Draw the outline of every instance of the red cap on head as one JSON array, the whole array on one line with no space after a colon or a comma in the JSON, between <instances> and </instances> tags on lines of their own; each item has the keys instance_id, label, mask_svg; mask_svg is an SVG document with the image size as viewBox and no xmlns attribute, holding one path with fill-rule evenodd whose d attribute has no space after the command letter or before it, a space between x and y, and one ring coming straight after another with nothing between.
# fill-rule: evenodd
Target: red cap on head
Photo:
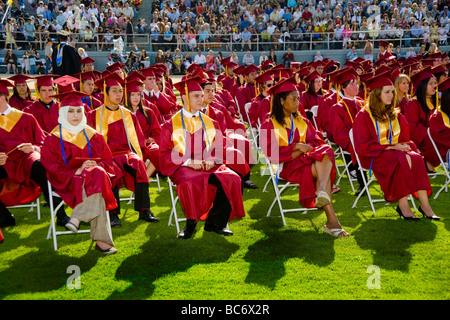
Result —
<instances>
[{"instance_id":1,"label":"red cap on head","mask_svg":"<svg viewBox=\"0 0 450 320\"><path fill-rule=\"evenodd\" d=\"M53 78L56 78L60 76L58 75L43 75L35 78L36 80L36 84L38 87L45 86L52 86L54 85Z\"/></svg>"},{"instance_id":2,"label":"red cap on head","mask_svg":"<svg viewBox=\"0 0 450 320\"><path fill-rule=\"evenodd\" d=\"M387 86L393 86L392 82L389 78L386 72L373 77L367 80L366 81L366 88L371 91L376 90L374 89L381 88Z\"/></svg>"},{"instance_id":3,"label":"red cap on head","mask_svg":"<svg viewBox=\"0 0 450 320\"><path fill-rule=\"evenodd\" d=\"M125 83L125 87L127 92L141 92L142 88L144 85L144 84L141 80L137 79L130 81Z\"/></svg>"},{"instance_id":4,"label":"red cap on head","mask_svg":"<svg viewBox=\"0 0 450 320\"><path fill-rule=\"evenodd\" d=\"M416 87L424 80L434 77L433 73L431 71L431 67L429 66L427 66L411 77L412 83L413 81L414 88L418 88Z\"/></svg>"},{"instance_id":5,"label":"red cap on head","mask_svg":"<svg viewBox=\"0 0 450 320\"><path fill-rule=\"evenodd\" d=\"M76 78L69 75L65 75L63 76L62 76L53 80L54 83L58 85L58 88L60 92L64 92L73 91L74 89L73 84L74 84L80 81Z\"/></svg>"},{"instance_id":6,"label":"red cap on head","mask_svg":"<svg viewBox=\"0 0 450 320\"><path fill-rule=\"evenodd\" d=\"M257 83L261 83L261 84L268 81L273 80L273 78L274 72L271 70L269 70L263 73L262 73L255 78L255 80Z\"/></svg>"},{"instance_id":7,"label":"red cap on head","mask_svg":"<svg viewBox=\"0 0 450 320\"><path fill-rule=\"evenodd\" d=\"M319 78L321 78L321 76L316 72L318 71L313 71L313 72L306 76L304 80L308 83L309 83Z\"/></svg>"},{"instance_id":8,"label":"red cap on head","mask_svg":"<svg viewBox=\"0 0 450 320\"><path fill-rule=\"evenodd\" d=\"M389 46L389 42L384 40L380 40L379 42L379 46L387 47Z\"/></svg>"},{"instance_id":9,"label":"red cap on head","mask_svg":"<svg viewBox=\"0 0 450 320\"><path fill-rule=\"evenodd\" d=\"M106 70L110 71L112 73L114 72L123 70L123 68L125 65L120 62L117 62L113 64L106 67Z\"/></svg>"},{"instance_id":10,"label":"red cap on head","mask_svg":"<svg viewBox=\"0 0 450 320\"><path fill-rule=\"evenodd\" d=\"M101 79L97 80L95 83L95 85L103 91L103 88L106 87L116 86L121 85L119 86L124 86L125 83L123 79L115 72L114 72L110 74Z\"/></svg>"},{"instance_id":11,"label":"red cap on head","mask_svg":"<svg viewBox=\"0 0 450 320\"><path fill-rule=\"evenodd\" d=\"M9 98L10 93L9 92L8 87L14 87L14 84L9 81L5 79L0 79L0 93L7 95Z\"/></svg>"},{"instance_id":12,"label":"red cap on head","mask_svg":"<svg viewBox=\"0 0 450 320\"><path fill-rule=\"evenodd\" d=\"M25 75L21 74L17 74L17 75L12 76L8 78L8 79L13 81L15 85L26 83L27 80L30 80L35 78Z\"/></svg>"},{"instance_id":13,"label":"red cap on head","mask_svg":"<svg viewBox=\"0 0 450 320\"><path fill-rule=\"evenodd\" d=\"M279 82L269 89L268 93L273 96L280 93L293 91L297 91L297 82L295 78L295 76L292 76Z\"/></svg>"},{"instance_id":14,"label":"red cap on head","mask_svg":"<svg viewBox=\"0 0 450 320\"><path fill-rule=\"evenodd\" d=\"M179 91L181 96L186 94L186 88L188 92L200 91L203 91L202 86L201 88L200 83L202 80L200 77L196 76L194 77L185 79L180 81L176 83L174 83L174 87Z\"/></svg>"},{"instance_id":15,"label":"red cap on head","mask_svg":"<svg viewBox=\"0 0 450 320\"><path fill-rule=\"evenodd\" d=\"M358 74L354 68L350 67L347 68L342 70L334 80L335 83L342 84L345 82L353 80L356 80L358 76Z\"/></svg>"},{"instance_id":16,"label":"red cap on head","mask_svg":"<svg viewBox=\"0 0 450 320\"><path fill-rule=\"evenodd\" d=\"M74 75L76 77L81 81L89 80L96 81L97 77L95 73L91 71L87 71L87 72L78 73Z\"/></svg>"},{"instance_id":17,"label":"red cap on head","mask_svg":"<svg viewBox=\"0 0 450 320\"><path fill-rule=\"evenodd\" d=\"M186 70L187 72L191 73L197 71L199 69L201 69L201 66L197 63L195 62L190 65L189 66Z\"/></svg>"},{"instance_id":18,"label":"red cap on head","mask_svg":"<svg viewBox=\"0 0 450 320\"><path fill-rule=\"evenodd\" d=\"M86 57L80 60L80 64L84 65L88 64L92 64L96 61L95 60L89 57Z\"/></svg>"},{"instance_id":19,"label":"red cap on head","mask_svg":"<svg viewBox=\"0 0 450 320\"><path fill-rule=\"evenodd\" d=\"M66 92L51 96L56 99L60 100L60 109L61 107L74 106L72 107L79 106L84 106L84 102L81 99L81 98L90 96L88 94L82 93L78 91L73 91L69 92Z\"/></svg>"},{"instance_id":20,"label":"red cap on head","mask_svg":"<svg viewBox=\"0 0 450 320\"><path fill-rule=\"evenodd\" d=\"M139 70L139 71L143 77L147 78L148 77L155 77L155 74L153 69L149 67L150 68L147 68Z\"/></svg>"},{"instance_id":21,"label":"red cap on head","mask_svg":"<svg viewBox=\"0 0 450 320\"><path fill-rule=\"evenodd\" d=\"M247 66L243 72L242 74L244 75L248 75L253 72L259 73L257 72L259 72L259 68L256 66L252 64L248 66Z\"/></svg>"},{"instance_id":22,"label":"red cap on head","mask_svg":"<svg viewBox=\"0 0 450 320\"><path fill-rule=\"evenodd\" d=\"M137 71L133 71L125 78L126 82L130 82L134 80L138 80L143 81L147 78L142 75L142 74Z\"/></svg>"},{"instance_id":23,"label":"red cap on head","mask_svg":"<svg viewBox=\"0 0 450 320\"><path fill-rule=\"evenodd\" d=\"M448 78L446 79L439 84L438 87L439 92L443 92L448 89L450 89L450 78Z\"/></svg>"}]
</instances>

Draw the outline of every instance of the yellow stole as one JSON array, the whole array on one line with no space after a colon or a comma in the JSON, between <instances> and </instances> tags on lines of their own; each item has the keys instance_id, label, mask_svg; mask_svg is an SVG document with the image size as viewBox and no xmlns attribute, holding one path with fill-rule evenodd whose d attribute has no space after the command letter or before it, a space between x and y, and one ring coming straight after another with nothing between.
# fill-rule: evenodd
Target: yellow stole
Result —
<instances>
[{"instance_id":1,"label":"yellow stole","mask_svg":"<svg viewBox=\"0 0 450 320\"><path fill-rule=\"evenodd\" d=\"M126 131L127 137L128 142L131 150L131 146L141 159L143 159L142 152L140 146L131 114L131 111L121 106L115 111L108 110L104 104L103 106L96 109L96 131L103 135L107 143L108 125L117 121L122 120Z\"/></svg>"},{"instance_id":2,"label":"yellow stole","mask_svg":"<svg viewBox=\"0 0 450 320\"><path fill-rule=\"evenodd\" d=\"M69 132L63 127L61 128L62 138L62 139L67 142L75 145L81 149L83 149L86 145L88 141L87 142L86 136L85 136L83 131L81 131L77 134L76 135ZM85 126L85 130L88 136L89 140L92 138L96 131L92 128L88 126ZM61 139L60 135L59 126L56 126L51 133L52 134Z\"/></svg>"},{"instance_id":3,"label":"yellow stole","mask_svg":"<svg viewBox=\"0 0 450 320\"><path fill-rule=\"evenodd\" d=\"M5 131L9 132L13 129L16 124L20 119L23 113L22 111L12 108L11 112L7 115L0 116L0 128L4 129Z\"/></svg>"},{"instance_id":4,"label":"yellow stole","mask_svg":"<svg viewBox=\"0 0 450 320\"><path fill-rule=\"evenodd\" d=\"M302 117L293 117L293 125L290 117L285 117L285 126L281 125L273 116L271 119L279 146L289 146L289 137L286 128L292 128L292 138L297 130L300 136L300 140L299 143L305 143L306 141L307 124Z\"/></svg>"},{"instance_id":5,"label":"yellow stole","mask_svg":"<svg viewBox=\"0 0 450 320\"><path fill-rule=\"evenodd\" d=\"M186 151L186 134L188 131L191 135L200 130L202 130L204 124L206 131L203 131L203 138L207 151L211 150L211 147L215 137L216 130L213 122L209 117L202 113L201 116L193 117L188 117L182 114L182 109L175 114L172 118L172 140L174 145L174 149L181 154L185 155Z\"/></svg>"},{"instance_id":6,"label":"yellow stole","mask_svg":"<svg viewBox=\"0 0 450 320\"><path fill-rule=\"evenodd\" d=\"M373 117L368 105L364 108L369 114L373 122L376 132L378 136L379 143L383 145L397 144L399 139L400 131L400 126L398 118L384 122L376 121ZM391 131L392 128L392 133Z\"/></svg>"},{"instance_id":7,"label":"yellow stole","mask_svg":"<svg viewBox=\"0 0 450 320\"><path fill-rule=\"evenodd\" d=\"M441 113L444 125L449 128L450 128L450 122L449 117L446 113L441 110L438 111Z\"/></svg>"}]
</instances>

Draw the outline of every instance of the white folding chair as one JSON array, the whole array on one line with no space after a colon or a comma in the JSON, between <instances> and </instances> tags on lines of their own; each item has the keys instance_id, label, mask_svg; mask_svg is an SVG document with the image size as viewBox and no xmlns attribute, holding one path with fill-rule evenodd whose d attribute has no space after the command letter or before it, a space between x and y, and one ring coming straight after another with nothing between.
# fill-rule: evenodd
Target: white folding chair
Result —
<instances>
[{"instance_id":1,"label":"white folding chair","mask_svg":"<svg viewBox=\"0 0 450 320\"><path fill-rule=\"evenodd\" d=\"M37 219L39 220L41 219L40 208L40 198L38 197L37 199L32 202L25 204L17 205L9 207L8 208L8 209L25 208L30 208L28 212L33 212L35 207L36 209L37 207Z\"/></svg>"},{"instance_id":2,"label":"white folding chair","mask_svg":"<svg viewBox=\"0 0 450 320\"><path fill-rule=\"evenodd\" d=\"M375 175L370 175L367 181L366 178L365 172L369 172L369 170L364 169L362 166L355 148L353 135L352 128L349 133L351 143L355 151L358 167L362 176L362 180L364 181L364 187L353 203L352 208L356 208L356 206L360 198L366 193L372 210L375 216L376 212L374 205L374 203L379 202L386 202L384 198L380 198L374 199L370 192L369 186L376 180ZM415 211L418 212L414 201L412 195L409 195L408 199L412 202ZM388 204L390 203L385 203Z\"/></svg>"},{"instance_id":3,"label":"white folding chair","mask_svg":"<svg viewBox=\"0 0 450 320\"><path fill-rule=\"evenodd\" d=\"M439 150L436 144L431 135L430 128L428 128L427 132L436 153L437 154L440 161L440 167L439 171L443 170L446 177L446 180L444 184L435 195L433 199L437 199L437 198L442 191L445 190L445 192L448 192L448 187L450 183L450 177L449 164L447 159L446 158L447 162L443 160L442 156L440 155ZM446 154L449 155L450 151L449 149Z\"/></svg>"},{"instance_id":4,"label":"white folding chair","mask_svg":"<svg viewBox=\"0 0 450 320\"><path fill-rule=\"evenodd\" d=\"M353 182L358 180L352 176L349 169L350 165L351 167L352 161L347 162L346 156L349 156L350 154L349 152L345 151L340 147L338 146L339 151L340 155L341 156L344 163L344 169L342 172L338 172L338 178L336 183L335 183L337 187L339 185L341 180L345 173L347 176L351 187L353 192L355 192L355 188ZM338 166L337 162L336 164L336 168Z\"/></svg>"},{"instance_id":5,"label":"white folding chair","mask_svg":"<svg viewBox=\"0 0 450 320\"><path fill-rule=\"evenodd\" d=\"M149 179L149 183L157 183L158 188L159 192L161 192L161 188L160 183L159 175L157 172L154 178L150 177Z\"/></svg>"},{"instance_id":6,"label":"white folding chair","mask_svg":"<svg viewBox=\"0 0 450 320\"><path fill-rule=\"evenodd\" d=\"M54 250L57 251L58 248L57 243L57 236L62 235L70 234L85 233L89 233L91 230L78 230L76 233L72 231L56 231L56 212L64 205L64 201L61 201L57 207L54 207L53 196L60 198L59 195L52 191L52 187L49 181L48 183L49 197L49 205L51 217L50 226L48 231L47 240L51 238L53 239ZM110 225L109 217L109 213L107 211L106 213L108 221L108 225ZM111 230L110 231L111 234Z\"/></svg>"},{"instance_id":7,"label":"white folding chair","mask_svg":"<svg viewBox=\"0 0 450 320\"><path fill-rule=\"evenodd\" d=\"M278 176L278 171L280 167L276 165L272 165L267 157L265 157L270 174L270 179L269 177L268 184L271 180L275 193L275 198L272 203L267 213L267 217L269 217L275 204L277 203L279 208L284 227L286 226L285 213L296 212L301 212L305 215L308 211L319 210L316 208L307 208L299 207L292 209L284 209L283 204L282 194L288 187L292 187L296 188L299 185L284 181L283 179L284 183L279 183L280 178Z\"/></svg>"},{"instance_id":8,"label":"white folding chair","mask_svg":"<svg viewBox=\"0 0 450 320\"><path fill-rule=\"evenodd\" d=\"M176 193L177 192L172 189L176 188L176 185L172 183L171 179L168 176L167 179L169 185L169 189L172 206L172 207L169 219L168 226L172 226L172 220L176 221L175 222L176 228L178 234L180 231L179 222L186 221L186 218L178 218L178 216L176 206L178 202L179 199Z\"/></svg>"}]
</instances>

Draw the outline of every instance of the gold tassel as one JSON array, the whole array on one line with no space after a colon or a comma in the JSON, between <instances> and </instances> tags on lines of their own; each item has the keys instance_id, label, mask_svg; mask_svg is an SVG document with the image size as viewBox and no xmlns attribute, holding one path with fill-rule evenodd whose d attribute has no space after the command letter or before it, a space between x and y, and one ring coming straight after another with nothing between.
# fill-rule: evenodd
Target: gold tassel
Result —
<instances>
[{"instance_id":1,"label":"gold tassel","mask_svg":"<svg viewBox=\"0 0 450 320\"><path fill-rule=\"evenodd\" d=\"M188 110L189 114L191 112L190 103L189 103L188 88L186 83L185 87L185 91L186 99Z\"/></svg>"}]
</instances>

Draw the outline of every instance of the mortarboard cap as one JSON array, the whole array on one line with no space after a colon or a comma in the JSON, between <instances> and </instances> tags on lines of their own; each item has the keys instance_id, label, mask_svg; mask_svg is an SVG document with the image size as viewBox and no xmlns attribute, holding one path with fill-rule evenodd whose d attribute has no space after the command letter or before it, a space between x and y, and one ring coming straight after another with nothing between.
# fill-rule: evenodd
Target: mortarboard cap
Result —
<instances>
[{"instance_id":1,"label":"mortarboard cap","mask_svg":"<svg viewBox=\"0 0 450 320\"><path fill-rule=\"evenodd\" d=\"M186 94L186 89L188 93L189 92L199 91L203 91L202 87L201 87L200 83L203 79L198 76L194 76L196 77L188 77L176 83L174 83L174 87L179 91L181 96Z\"/></svg>"},{"instance_id":2,"label":"mortarboard cap","mask_svg":"<svg viewBox=\"0 0 450 320\"><path fill-rule=\"evenodd\" d=\"M280 93L293 91L297 91L297 82L294 76L284 79L273 86L268 90L268 93L273 96Z\"/></svg>"},{"instance_id":3,"label":"mortarboard cap","mask_svg":"<svg viewBox=\"0 0 450 320\"><path fill-rule=\"evenodd\" d=\"M30 80L35 78L22 74L17 74L15 75L8 78L8 79L13 81L15 85L26 83L27 80Z\"/></svg>"},{"instance_id":4,"label":"mortarboard cap","mask_svg":"<svg viewBox=\"0 0 450 320\"><path fill-rule=\"evenodd\" d=\"M366 88L370 91L387 86L393 86L393 85L392 81L388 78L387 72L375 76L367 80L366 81Z\"/></svg>"},{"instance_id":5,"label":"mortarboard cap","mask_svg":"<svg viewBox=\"0 0 450 320\"><path fill-rule=\"evenodd\" d=\"M9 98L10 93L9 92L8 87L14 87L14 84L12 83L8 80L4 79L0 79L0 93L7 95Z\"/></svg>"},{"instance_id":6,"label":"mortarboard cap","mask_svg":"<svg viewBox=\"0 0 450 320\"><path fill-rule=\"evenodd\" d=\"M96 61L90 57L86 57L80 60L80 64L84 65L88 64L92 64Z\"/></svg>"},{"instance_id":7,"label":"mortarboard cap","mask_svg":"<svg viewBox=\"0 0 450 320\"><path fill-rule=\"evenodd\" d=\"M51 96L53 97L51 98L57 98L60 102L60 108L65 107L74 106L72 107L79 106L84 106L84 103L81 98L86 97L90 96L89 95L78 91L69 91L71 92L66 92Z\"/></svg>"}]
</instances>

